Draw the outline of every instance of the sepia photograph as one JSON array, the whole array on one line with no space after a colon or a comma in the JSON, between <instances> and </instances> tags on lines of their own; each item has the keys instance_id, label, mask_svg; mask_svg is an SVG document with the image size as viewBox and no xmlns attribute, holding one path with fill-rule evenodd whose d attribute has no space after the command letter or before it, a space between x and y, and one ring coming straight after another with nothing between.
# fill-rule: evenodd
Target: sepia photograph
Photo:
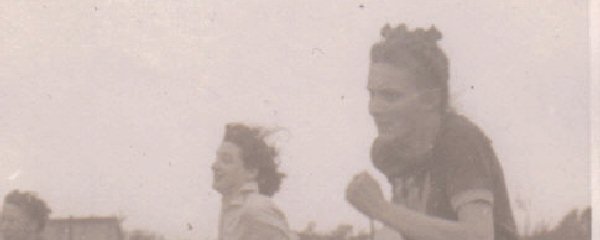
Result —
<instances>
[{"instance_id":1,"label":"sepia photograph","mask_svg":"<svg viewBox=\"0 0 600 240\"><path fill-rule=\"evenodd\" d=\"M591 160L599 156L598 113L592 78L600 73L591 52L599 53L598 36L591 9L598 2L555 0L449 0L445 1L371 0L330 1L190 0L171 1L159 0L2 0L0 8L0 240L591 240L592 232L592 205L600 199L592 190L600 187L600 164Z\"/></svg>"}]
</instances>

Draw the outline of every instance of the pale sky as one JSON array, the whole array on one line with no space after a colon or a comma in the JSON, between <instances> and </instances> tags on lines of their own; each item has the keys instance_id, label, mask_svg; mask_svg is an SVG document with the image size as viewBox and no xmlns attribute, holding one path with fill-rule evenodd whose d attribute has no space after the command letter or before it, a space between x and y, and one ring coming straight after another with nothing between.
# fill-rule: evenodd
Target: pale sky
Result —
<instances>
[{"instance_id":1,"label":"pale sky","mask_svg":"<svg viewBox=\"0 0 600 240\"><path fill-rule=\"evenodd\" d=\"M299 230L314 219L318 230L329 230L344 222L366 230L367 220L346 204L342 192L353 174L365 169L376 175L388 192L384 178L371 166L368 150L376 131L367 110L368 95L366 85L369 47L379 39L379 29L386 23L406 23L412 27L428 27L433 23L444 34L441 43L450 60L452 104L487 132L503 165L518 224L525 227L525 213L513 202L519 198L528 204L532 227L541 222L556 223L568 210L590 205L587 7L586 1L507 1L431 1L270 1L247 0L175 1L83 0L47 1L0 1L0 197L13 188L35 191L52 206L54 216L122 215L126 229L150 229L161 233L170 239L204 239L215 237L220 197L211 188L211 165L226 122L241 121L285 128L275 141L281 150L281 164L288 177L274 200L284 210L292 227Z\"/></svg>"}]
</instances>

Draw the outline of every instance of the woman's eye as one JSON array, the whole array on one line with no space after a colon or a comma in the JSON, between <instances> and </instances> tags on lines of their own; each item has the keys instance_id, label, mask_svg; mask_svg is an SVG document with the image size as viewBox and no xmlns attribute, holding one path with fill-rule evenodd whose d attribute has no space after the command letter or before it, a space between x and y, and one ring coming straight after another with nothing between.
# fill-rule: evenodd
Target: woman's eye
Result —
<instances>
[{"instance_id":1,"label":"woman's eye","mask_svg":"<svg viewBox=\"0 0 600 240\"><path fill-rule=\"evenodd\" d=\"M225 164L227 164L231 162L229 158L225 157L221 159L221 162Z\"/></svg>"},{"instance_id":2,"label":"woman's eye","mask_svg":"<svg viewBox=\"0 0 600 240\"><path fill-rule=\"evenodd\" d=\"M394 101L399 99L404 95L400 94L402 93L389 91L385 91L381 93L381 96L387 101Z\"/></svg>"},{"instance_id":3,"label":"woman's eye","mask_svg":"<svg viewBox=\"0 0 600 240\"><path fill-rule=\"evenodd\" d=\"M226 154L219 154L217 157L217 161L225 164L228 164L232 162L232 159L230 155Z\"/></svg>"}]
</instances>

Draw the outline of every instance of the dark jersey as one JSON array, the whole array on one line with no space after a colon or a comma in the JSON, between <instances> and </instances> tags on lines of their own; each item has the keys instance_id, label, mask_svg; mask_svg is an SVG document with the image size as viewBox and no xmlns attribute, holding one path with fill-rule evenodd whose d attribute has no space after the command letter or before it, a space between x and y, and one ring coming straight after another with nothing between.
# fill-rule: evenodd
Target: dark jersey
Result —
<instances>
[{"instance_id":1,"label":"dark jersey","mask_svg":"<svg viewBox=\"0 0 600 240\"><path fill-rule=\"evenodd\" d=\"M467 119L454 113L447 113L443 120L443 124L433 149L432 158L424 168L398 181L391 180L394 185L394 201L400 204L409 192L405 184L412 184L418 186L418 190L422 203L412 205L421 205L411 208L422 211L427 214L449 220L458 220L457 212L462 204L472 201L486 201L493 204L493 211L495 234L495 240L514 240L518 238L515 224L511 209L503 175L503 171L495 154L488 138L482 133L480 129Z\"/></svg>"}]
</instances>

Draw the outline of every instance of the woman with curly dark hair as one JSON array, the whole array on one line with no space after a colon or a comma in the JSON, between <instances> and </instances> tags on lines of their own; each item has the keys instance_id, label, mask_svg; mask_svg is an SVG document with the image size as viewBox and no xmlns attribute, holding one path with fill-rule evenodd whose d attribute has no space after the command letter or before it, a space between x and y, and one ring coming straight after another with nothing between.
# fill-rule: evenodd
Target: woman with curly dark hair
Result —
<instances>
[{"instance_id":1,"label":"woman with curly dark hair","mask_svg":"<svg viewBox=\"0 0 600 240\"><path fill-rule=\"evenodd\" d=\"M275 148L267 144L264 139L266 136L264 128L252 127L241 124L227 124L223 141L217 152L217 158L212 166L213 172L213 188L222 195L222 208L219 227L219 240L258 239L266 240L275 239L285 240L294 238L288 226L285 216L272 201L271 197L279 190L283 174L278 171L277 152Z\"/></svg>"}]
</instances>

